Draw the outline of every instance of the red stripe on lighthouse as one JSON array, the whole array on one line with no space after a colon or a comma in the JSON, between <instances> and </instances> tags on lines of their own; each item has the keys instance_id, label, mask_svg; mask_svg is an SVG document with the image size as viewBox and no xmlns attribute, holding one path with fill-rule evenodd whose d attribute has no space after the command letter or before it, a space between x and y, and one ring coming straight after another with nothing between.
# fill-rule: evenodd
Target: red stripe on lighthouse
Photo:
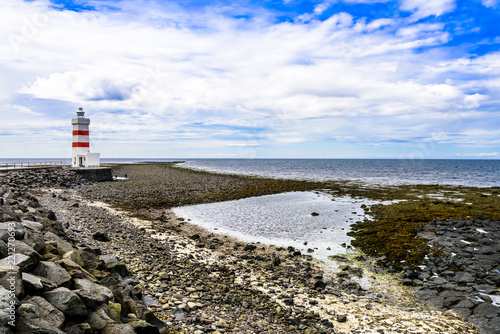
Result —
<instances>
[{"instance_id":1,"label":"red stripe on lighthouse","mask_svg":"<svg viewBox=\"0 0 500 334\"><path fill-rule=\"evenodd\" d=\"M73 135L89 135L89 131L78 130L74 130L73 133Z\"/></svg>"},{"instance_id":2,"label":"red stripe on lighthouse","mask_svg":"<svg viewBox=\"0 0 500 334\"><path fill-rule=\"evenodd\" d=\"M78 142L74 142L72 146L73 147L89 147L89 143L87 142L88 143Z\"/></svg>"}]
</instances>

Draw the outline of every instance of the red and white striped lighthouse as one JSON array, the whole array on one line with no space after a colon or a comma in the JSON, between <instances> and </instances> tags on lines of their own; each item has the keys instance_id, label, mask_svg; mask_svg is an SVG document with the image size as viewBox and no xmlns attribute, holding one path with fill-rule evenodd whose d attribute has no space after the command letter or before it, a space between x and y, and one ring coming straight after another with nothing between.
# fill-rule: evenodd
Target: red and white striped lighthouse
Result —
<instances>
[{"instance_id":1,"label":"red and white striped lighthouse","mask_svg":"<svg viewBox=\"0 0 500 334\"><path fill-rule=\"evenodd\" d=\"M89 129L90 119L84 117L85 113L81 107L77 112L77 118L72 119L73 130L72 153L72 167L82 167L99 166L100 154L96 153L90 153L89 134Z\"/></svg>"}]
</instances>

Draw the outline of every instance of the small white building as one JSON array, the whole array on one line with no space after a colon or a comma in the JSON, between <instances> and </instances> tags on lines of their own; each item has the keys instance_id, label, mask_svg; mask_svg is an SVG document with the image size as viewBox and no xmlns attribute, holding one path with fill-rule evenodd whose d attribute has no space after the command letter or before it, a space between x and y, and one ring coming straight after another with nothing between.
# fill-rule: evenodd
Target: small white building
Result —
<instances>
[{"instance_id":1,"label":"small white building","mask_svg":"<svg viewBox=\"0 0 500 334\"><path fill-rule=\"evenodd\" d=\"M100 153L90 153L89 133L89 129L90 119L83 117L85 113L81 107L77 112L77 118L72 119L73 130L72 153L72 167L100 167Z\"/></svg>"}]
</instances>

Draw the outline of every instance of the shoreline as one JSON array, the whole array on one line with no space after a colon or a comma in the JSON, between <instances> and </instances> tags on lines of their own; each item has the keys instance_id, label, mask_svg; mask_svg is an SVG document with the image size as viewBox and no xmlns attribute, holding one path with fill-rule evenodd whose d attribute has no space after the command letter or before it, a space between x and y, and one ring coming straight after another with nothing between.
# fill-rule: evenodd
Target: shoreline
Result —
<instances>
[{"instance_id":1,"label":"shoreline","mask_svg":"<svg viewBox=\"0 0 500 334\"><path fill-rule=\"evenodd\" d=\"M386 333L406 332L411 333L477 333L471 325L457 318L456 313L432 311L435 306L457 303L481 319L498 319L496 310L484 308L492 302L472 300L465 295L449 294L454 288L449 281L414 278L411 271L392 270L393 274L385 273L375 257L352 255L337 258L339 265L339 271L329 271L317 266L316 262L292 249L246 243L206 231L179 219L162 206L163 201L148 204L148 194L161 194L174 197L174 202L215 201L230 197L235 193L246 198L250 194L239 190L249 183L256 192L281 192L285 189L308 187L312 184L262 181L254 178L225 177L204 173L184 173L158 166L142 166L134 171L128 169L130 180L71 187L67 181L62 181L58 190L38 179L39 191L33 191L45 205L55 212L65 227L65 231L74 242L96 245L125 261L134 277L126 280L141 290L146 297L143 301L168 322L169 333L205 332L254 333L376 333L382 330ZM463 228L469 234L477 220L456 221L444 222L434 219L434 236L423 234L419 238L439 243L450 234L449 228ZM432 283L438 294L426 294L431 303L419 304L413 300L413 286L422 283ZM484 196L484 191L478 195L472 191L462 196L480 201L477 210L496 200L497 192ZM359 194L376 195L368 189L348 189L342 185L328 190L336 194L345 194L353 190ZM390 279L387 284L381 286L373 285L365 292L359 284L358 275L377 283ZM379 197L400 196L404 189L389 189L384 193L377 189ZM93 237L96 232L109 234L108 242L96 241ZM152 233L163 233L163 240L151 238ZM486 225L479 229L488 233L496 232ZM382 208L364 210L379 215ZM126 202L138 204L133 211L131 205L119 206ZM468 299L473 304L467 305L461 302ZM206 192L211 192L211 198L203 197ZM463 282L468 289L472 287L471 283ZM272 187L259 190L260 185ZM414 234L429 232L421 229ZM404 211L403 205L394 208ZM464 285L457 285L457 289L463 289ZM166 180L166 175L175 177ZM417 188L411 196L418 194ZM405 294L405 300L398 299Z\"/></svg>"},{"instance_id":2,"label":"shoreline","mask_svg":"<svg viewBox=\"0 0 500 334\"><path fill-rule=\"evenodd\" d=\"M91 203L64 189L57 197L67 198L54 205L52 194L47 194L43 202L62 214L63 221L73 215L71 207L76 203L94 218L99 211L108 221L113 214L123 224L131 226L139 232L144 241L151 242L157 247L165 247L170 253L169 261L176 263L190 258L195 264L195 268L227 266L229 272L234 271L230 289L239 293L251 287L251 291L260 292L272 307L271 316L275 307L290 310L291 314L306 310L318 316L317 320L309 321L299 318L301 323L309 323L305 328L296 328L285 320L286 326L279 330L266 329L262 324L251 328L218 327L216 318L223 319L223 323L235 325L227 311L218 315L217 307L219 303L210 301L208 305L196 306L186 314L182 313L172 316L180 305L183 309L182 299L176 300L175 295L180 293L186 298L199 293L202 300L206 293L227 295L224 290L213 287L201 289L176 281L176 290L156 296L157 292L149 287L150 282L162 277L162 272L142 271L143 267L149 265L150 260L143 258L139 261L135 261L138 252L128 254L127 246L120 243L113 245L119 238L110 233L111 243L94 242L100 246L115 253L119 248L119 256L130 266L130 271L138 274L139 287L156 301L152 307L160 318L180 332L190 329L189 324L191 316L209 319L216 323L214 331L221 329L229 333L259 333L353 333L357 330L376 333L381 329L386 333L394 333L404 330L414 333L475 333L471 326L451 315L433 311L412 302L408 289L396 284L397 278L386 273L376 274L365 270L364 276L372 281L373 287L370 292L363 291L355 281L350 278L356 270L355 261L343 257L341 264L350 266L345 270L327 272L319 266L319 262L306 256L293 256L286 249L256 244L247 244L229 237L217 236L199 227L177 219L171 212L155 212L164 219L165 225L132 217L126 218L127 214L109 207L103 208L100 203ZM109 223L85 225L85 229L101 230L108 227ZM90 237L94 230L83 232L85 243L91 243ZM281 264L270 265L272 259L280 258ZM295 277L301 271L305 277L303 282ZM206 239L223 239L223 242L212 243ZM164 238L154 239L152 230ZM405 302L398 300L402 294L407 296ZM387 281L386 285L374 286L382 281ZM186 302L193 303L201 298L195 298ZM263 316L264 323L273 324ZM82 226L77 226L77 230L84 230ZM292 272L286 271L293 268Z\"/></svg>"}]
</instances>

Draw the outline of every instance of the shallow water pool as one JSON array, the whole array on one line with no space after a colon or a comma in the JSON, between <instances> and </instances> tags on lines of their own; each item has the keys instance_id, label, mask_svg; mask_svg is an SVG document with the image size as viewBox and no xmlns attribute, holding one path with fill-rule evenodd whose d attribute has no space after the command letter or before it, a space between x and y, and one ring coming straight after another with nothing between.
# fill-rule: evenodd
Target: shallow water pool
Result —
<instances>
[{"instance_id":1,"label":"shallow water pool","mask_svg":"<svg viewBox=\"0 0 500 334\"><path fill-rule=\"evenodd\" d=\"M313 192L290 192L281 194L263 196L217 203L177 207L172 210L176 215L185 219L212 232L229 235L247 242L258 242L280 246L292 246L319 259L325 259L330 255L344 253L352 238L345 234L349 231L351 224L359 220L363 220L365 216L361 204L372 205L380 202L365 200L357 200L350 197L334 197L325 193ZM313 211L319 215L313 216Z\"/></svg>"}]
</instances>

